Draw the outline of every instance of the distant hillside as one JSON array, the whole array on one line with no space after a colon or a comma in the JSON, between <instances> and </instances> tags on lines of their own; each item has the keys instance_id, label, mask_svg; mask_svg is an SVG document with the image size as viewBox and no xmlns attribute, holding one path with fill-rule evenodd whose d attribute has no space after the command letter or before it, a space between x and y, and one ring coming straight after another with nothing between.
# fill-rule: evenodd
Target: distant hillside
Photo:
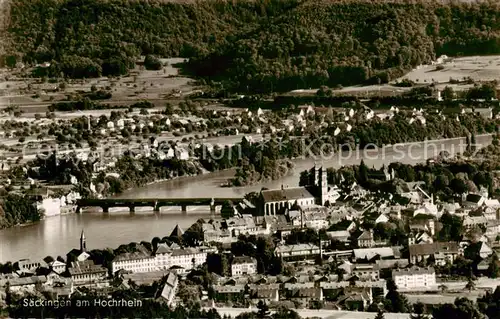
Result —
<instances>
[{"instance_id":1,"label":"distant hillside","mask_svg":"<svg viewBox=\"0 0 500 319\"><path fill-rule=\"evenodd\" d=\"M204 79L224 82L224 87L240 91L258 92L281 91L327 85L386 82L414 66L429 61L442 54L453 55L500 54L500 8L497 2L466 4L457 2L444 4L431 1L318 1L274 0L239 1L171 1L27 0L12 0L9 34L14 44L5 60L11 64L21 58L26 63L57 61L49 72L55 75L63 73L81 77L124 73L138 54L153 54L166 57L178 56L191 58L190 71Z\"/></svg>"}]
</instances>

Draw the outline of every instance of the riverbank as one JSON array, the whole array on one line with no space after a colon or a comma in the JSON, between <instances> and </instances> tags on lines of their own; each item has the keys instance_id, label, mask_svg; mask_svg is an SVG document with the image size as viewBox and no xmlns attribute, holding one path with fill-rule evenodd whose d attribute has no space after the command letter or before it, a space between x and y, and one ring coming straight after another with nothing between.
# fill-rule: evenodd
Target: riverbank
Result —
<instances>
[{"instance_id":1,"label":"riverbank","mask_svg":"<svg viewBox=\"0 0 500 319\"><path fill-rule=\"evenodd\" d=\"M210 186L225 189L243 189L260 185L274 184L275 180L263 180L253 184L238 186L228 183L234 178L237 168L229 168L212 172L208 171L199 175L181 176L171 179L167 179L149 183L145 187L168 185L169 188L185 184L194 181L202 182L207 179L213 179L221 181ZM326 167L337 167L340 165L350 165L351 158L344 157L349 152L337 152L334 154L330 155L324 159L318 158L310 158L298 157L288 160L294 165L288 172L288 176L281 176L282 179L294 174L298 168L302 168L305 163L310 164L310 169L315 162ZM383 155L389 156L394 149L402 152L401 148L412 146L418 146L424 144L438 143L458 141L462 140L465 141L466 137L457 137L446 139L431 139L427 140L386 145L384 147L372 150L360 150L366 152L367 157L372 157L376 155L374 153L382 151ZM478 143L485 142L487 146L491 141L492 134L491 133L477 135ZM132 194L129 189L121 194L118 194L110 198L129 198L128 194ZM361 161L363 154L356 154L357 164ZM204 195L195 195L199 197L207 197ZM239 191L236 196L243 195ZM369 162L374 159L368 158ZM461 149L455 148L456 151ZM466 145L464 144L464 151Z\"/></svg>"},{"instance_id":2,"label":"riverbank","mask_svg":"<svg viewBox=\"0 0 500 319\"><path fill-rule=\"evenodd\" d=\"M192 209L182 215L176 207L169 210L164 210L159 214L149 211L132 214L128 212L75 214L56 216L22 228L15 227L0 231L0 260L16 260L24 258L43 258L47 255L56 255L63 251L78 247L78 239L82 229L86 232L88 249L114 247L124 242L139 241L156 236L166 236L178 223L181 228L186 229L199 218L207 218L208 209ZM121 194L121 198L158 198L229 197L241 197L250 192L259 192L262 188L277 189L284 185L298 185L300 172L313 166L316 161L311 158L295 160L295 169L287 176L280 180L246 187L220 187L220 185L234 174L234 169L225 170L198 176L183 177L138 188ZM427 158L435 155L440 150L449 151L452 155L459 151L464 138L432 141L437 144L433 148L434 152L426 152L425 142L411 143L415 147L400 148L412 154L399 159L400 154L392 146L382 150L373 150L366 154L360 153L360 157L355 156L329 159L318 163L323 166L337 168L344 165L358 165L362 158L367 166L377 168L395 161L412 165L425 162ZM477 144L488 145L491 141L491 135L477 136Z\"/></svg>"}]
</instances>

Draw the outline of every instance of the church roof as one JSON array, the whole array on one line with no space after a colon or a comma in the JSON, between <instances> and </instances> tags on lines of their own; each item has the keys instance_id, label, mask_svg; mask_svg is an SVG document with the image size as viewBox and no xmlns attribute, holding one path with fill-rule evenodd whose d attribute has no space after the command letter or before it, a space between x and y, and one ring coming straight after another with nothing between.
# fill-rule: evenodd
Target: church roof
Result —
<instances>
[{"instance_id":1,"label":"church roof","mask_svg":"<svg viewBox=\"0 0 500 319\"><path fill-rule=\"evenodd\" d=\"M178 238L183 236L184 232L181 227L177 224L170 235L170 237L176 237Z\"/></svg>"},{"instance_id":2,"label":"church roof","mask_svg":"<svg viewBox=\"0 0 500 319\"><path fill-rule=\"evenodd\" d=\"M297 187L295 188L288 188L273 190L265 190L261 192L264 200L264 202L275 202L280 201L295 200L305 198L314 198L311 194L306 188L302 187Z\"/></svg>"}]
</instances>

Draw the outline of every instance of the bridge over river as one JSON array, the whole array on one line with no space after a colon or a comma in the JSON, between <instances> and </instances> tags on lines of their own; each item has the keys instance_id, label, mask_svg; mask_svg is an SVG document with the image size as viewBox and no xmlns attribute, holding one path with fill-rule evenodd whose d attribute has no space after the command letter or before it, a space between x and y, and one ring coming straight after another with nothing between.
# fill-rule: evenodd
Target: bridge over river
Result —
<instances>
[{"instance_id":1,"label":"bridge over river","mask_svg":"<svg viewBox=\"0 0 500 319\"><path fill-rule=\"evenodd\" d=\"M77 200L77 208L76 212L80 213L82 207L100 207L104 213L109 213L109 208L122 207L129 207L130 212L134 212L136 207L151 207L155 212L159 212L161 207L166 206L174 206L181 207L182 212L187 212L187 206L205 206L210 207L210 211L215 213L216 209L216 206L221 206L224 202L229 201L234 204L238 204L244 200L243 198L167 198L135 199L119 199L81 199Z\"/></svg>"}]
</instances>

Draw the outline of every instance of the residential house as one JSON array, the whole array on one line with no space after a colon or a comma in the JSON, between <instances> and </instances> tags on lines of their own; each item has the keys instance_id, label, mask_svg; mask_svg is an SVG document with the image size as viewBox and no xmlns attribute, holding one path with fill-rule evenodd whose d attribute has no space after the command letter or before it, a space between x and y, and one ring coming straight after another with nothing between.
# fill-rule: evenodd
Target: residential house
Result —
<instances>
[{"instance_id":1,"label":"residential house","mask_svg":"<svg viewBox=\"0 0 500 319\"><path fill-rule=\"evenodd\" d=\"M410 231L415 232L427 232L432 236L436 235L435 234L435 230L436 226L434 217L430 215L419 215L413 218L412 218L409 224Z\"/></svg>"},{"instance_id":2,"label":"residential house","mask_svg":"<svg viewBox=\"0 0 500 319\"><path fill-rule=\"evenodd\" d=\"M425 262L428 258L432 256L434 258L436 265L444 265L448 262L453 263L457 256L461 255L462 252L457 243L453 242L436 242L428 244L423 244L409 245L409 259L412 264L416 264L419 262Z\"/></svg>"},{"instance_id":3,"label":"residential house","mask_svg":"<svg viewBox=\"0 0 500 319\"><path fill-rule=\"evenodd\" d=\"M436 276L434 268L430 267L423 268L415 267L400 269L396 269L392 271L392 277L398 289L405 290L417 290L436 289Z\"/></svg>"},{"instance_id":4,"label":"residential house","mask_svg":"<svg viewBox=\"0 0 500 319\"><path fill-rule=\"evenodd\" d=\"M466 230L469 230L478 227L486 227L488 223L488 219L486 217L482 216L465 216L463 220L463 225Z\"/></svg>"},{"instance_id":5,"label":"residential house","mask_svg":"<svg viewBox=\"0 0 500 319\"><path fill-rule=\"evenodd\" d=\"M373 297L369 288L352 288L347 290L346 294L343 298L338 301L339 304L343 304L346 309L350 311L363 311L369 305L373 302Z\"/></svg>"},{"instance_id":6,"label":"residential house","mask_svg":"<svg viewBox=\"0 0 500 319\"><path fill-rule=\"evenodd\" d=\"M347 275L351 275L352 273L353 267L354 269L354 264L347 260L343 260L337 267L338 269L342 269L345 273Z\"/></svg>"},{"instance_id":7,"label":"residential house","mask_svg":"<svg viewBox=\"0 0 500 319\"><path fill-rule=\"evenodd\" d=\"M347 244L349 243L350 234L348 231L344 231L340 230L342 231L327 231L326 234L332 241L336 241Z\"/></svg>"},{"instance_id":8,"label":"residential house","mask_svg":"<svg viewBox=\"0 0 500 319\"><path fill-rule=\"evenodd\" d=\"M47 276L29 276L31 277L11 278L6 278L0 279L0 288L4 289L8 286L11 292L16 292L27 291L34 292L37 285L44 285L47 281Z\"/></svg>"},{"instance_id":9,"label":"residential house","mask_svg":"<svg viewBox=\"0 0 500 319\"><path fill-rule=\"evenodd\" d=\"M487 198L481 195L477 194L467 194L464 199L462 203L463 206L470 209L476 209L482 206L485 202Z\"/></svg>"},{"instance_id":10,"label":"residential house","mask_svg":"<svg viewBox=\"0 0 500 319\"><path fill-rule=\"evenodd\" d=\"M493 251L485 242L479 241L480 242L473 243L467 246L467 247L464 252L464 253L468 258L475 259L479 257L479 258L484 259L492 255Z\"/></svg>"},{"instance_id":11,"label":"residential house","mask_svg":"<svg viewBox=\"0 0 500 319\"><path fill-rule=\"evenodd\" d=\"M375 221L375 224L384 223L390 222L389 221L389 219L386 214L380 214Z\"/></svg>"},{"instance_id":12,"label":"residential house","mask_svg":"<svg viewBox=\"0 0 500 319\"><path fill-rule=\"evenodd\" d=\"M486 226L486 230L485 235L488 237L494 239L492 240L496 240L496 238L500 233L500 220L489 220L487 225Z\"/></svg>"},{"instance_id":13,"label":"residential house","mask_svg":"<svg viewBox=\"0 0 500 319\"><path fill-rule=\"evenodd\" d=\"M279 295L280 287L280 283L274 284L267 284L257 285L253 284L248 286L249 295L250 299L256 303L262 301L267 304L273 302L279 302L280 293Z\"/></svg>"},{"instance_id":14,"label":"residential house","mask_svg":"<svg viewBox=\"0 0 500 319\"><path fill-rule=\"evenodd\" d=\"M372 281L377 281L380 279L380 275L379 266L375 264L355 264L352 271L352 275L358 277L360 280L365 281L365 280Z\"/></svg>"},{"instance_id":15,"label":"residential house","mask_svg":"<svg viewBox=\"0 0 500 319\"><path fill-rule=\"evenodd\" d=\"M382 247L378 248L369 248L353 249L353 257L354 261L370 261L380 259L384 259L399 258L401 254L400 251L400 247Z\"/></svg>"},{"instance_id":16,"label":"residential house","mask_svg":"<svg viewBox=\"0 0 500 319\"><path fill-rule=\"evenodd\" d=\"M357 239L358 247L365 248L370 248L374 246L375 244L373 233L373 230L368 230L370 231L364 231Z\"/></svg>"},{"instance_id":17,"label":"residential house","mask_svg":"<svg viewBox=\"0 0 500 319\"><path fill-rule=\"evenodd\" d=\"M107 278L108 274L108 270L101 265L95 265L93 261L87 260L79 263L79 261L71 263L71 267L69 268L69 272L74 284L77 285L90 285L97 284L103 281Z\"/></svg>"},{"instance_id":18,"label":"residential house","mask_svg":"<svg viewBox=\"0 0 500 319\"><path fill-rule=\"evenodd\" d=\"M417 233L413 233L409 235L408 240L409 245L420 244L428 244L433 243L433 238L428 232L424 231L421 231Z\"/></svg>"},{"instance_id":19,"label":"residential house","mask_svg":"<svg viewBox=\"0 0 500 319\"><path fill-rule=\"evenodd\" d=\"M51 270L56 273L58 274L62 274L66 269L66 264L58 260L55 260L48 264Z\"/></svg>"},{"instance_id":20,"label":"residential house","mask_svg":"<svg viewBox=\"0 0 500 319\"><path fill-rule=\"evenodd\" d=\"M314 282L308 282L306 283L284 283L284 297L288 299L296 299L304 301L306 303L313 300L323 301L323 289L315 284Z\"/></svg>"},{"instance_id":21,"label":"residential house","mask_svg":"<svg viewBox=\"0 0 500 319\"><path fill-rule=\"evenodd\" d=\"M177 275L171 272L168 275L160 295L161 300L163 301L169 306L171 305L174 299L178 286L178 279Z\"/></svg>"},{"instance_id":22,"label":"residential house","mask_svg":"<svg viewBox=\"0 0 500 319\"><path fill-rule=\"evenodd\" d=\"M232 276L249 275L253 275L257 273L257 261L255 258L246 256L238 256L233 259L231 266L231 272Z\"/></svg>"},{"instance_id":23,"label":"residential house","mask_svg":"<svg viewBox=\"0 0 500 319\"><path fill-rule=\"evenodd\" d=\"M245 284L236 284L232 285L216 285L212 286L214 293L214 299L218 301L231 301L242 300L246 297L244 297L245 291Z\"/></svg>"}]
</instances>

